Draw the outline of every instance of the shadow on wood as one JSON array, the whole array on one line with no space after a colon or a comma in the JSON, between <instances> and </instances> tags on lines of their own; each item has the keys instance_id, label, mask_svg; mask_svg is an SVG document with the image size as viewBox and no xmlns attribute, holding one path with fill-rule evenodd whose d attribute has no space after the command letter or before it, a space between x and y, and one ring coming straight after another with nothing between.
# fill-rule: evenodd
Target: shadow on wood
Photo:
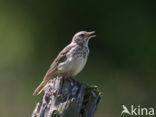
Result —
<instances>
[{"instance_id":1,"label":"shadow on wood","mask_svg":"<svg viewBox=\"0 0 156 117\"><path fill-rule=\"evenodd\" d=\"M97 87L95 86L89 86L85 84L79 82L73 79L69 79L61 77L59 77L49 81L44 89L45 93L40 103L39 101L36 106L32 115L32 117L94 117L94 114L96 109L102 98L102 96Z\"/></svg>"}]
</instances>

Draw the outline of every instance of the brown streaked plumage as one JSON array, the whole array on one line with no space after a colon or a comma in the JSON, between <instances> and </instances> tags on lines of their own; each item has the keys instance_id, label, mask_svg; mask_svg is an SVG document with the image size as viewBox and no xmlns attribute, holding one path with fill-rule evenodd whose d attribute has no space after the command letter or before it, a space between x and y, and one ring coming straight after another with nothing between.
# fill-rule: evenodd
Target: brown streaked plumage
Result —
<instances>
[{"instance_id":1,"label":"brown streaked plumage","mask_svg":"<svg viewBox=\"0 0 156 117\"><path fill-rule=\"evenodd\" d=\"M51 65L49 69L44 77L42 82L40 84L36 89L33 94L33 95L37 95L40 94L44 87L50 79L55 77L58 76L74 76L80 72L82 70L86 63L89 52L88 43L89 39L94 37L96 36L91 34L95 33L94 31L90 32L82 31L77 33L76 33L73 38L71 43L67 46L59 53L57 57Z\"/></svg>"}]
</instances>

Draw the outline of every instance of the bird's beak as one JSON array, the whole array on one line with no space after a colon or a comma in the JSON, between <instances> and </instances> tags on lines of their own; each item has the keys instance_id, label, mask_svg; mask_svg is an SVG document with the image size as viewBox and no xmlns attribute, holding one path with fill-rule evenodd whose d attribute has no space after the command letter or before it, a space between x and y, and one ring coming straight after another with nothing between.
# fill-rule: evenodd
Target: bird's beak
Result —
<instances>
[{"instance_id":1,"label":"bird's beak","mask_svg":"<svg viewBox=\"0 0 156 117\"><path fill-rule=\"evenodd\" d=\"M90 39L96 37L96 35L92 35L96 32L94 31L90 31L92 32L88 32L87 35L87 39Z\"/></svg>"}]
</instances>

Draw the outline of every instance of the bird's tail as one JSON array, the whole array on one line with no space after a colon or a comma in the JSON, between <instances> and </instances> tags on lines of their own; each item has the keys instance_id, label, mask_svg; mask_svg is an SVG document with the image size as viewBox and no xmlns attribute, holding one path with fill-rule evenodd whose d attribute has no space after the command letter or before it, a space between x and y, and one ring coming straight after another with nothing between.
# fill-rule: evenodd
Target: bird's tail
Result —
<instances>
[{"instance_id":1,"label":"bird's tail","mask_svg":"<svg viewBox=\"0 0 156 117\"><path fill-rule=\"evenodd\" d=\"M44 87L48 81L49 80L43 80L40 84L35 90L33 94L34 95L39 95L42 91Z\"/></svg>"}]
</instances>

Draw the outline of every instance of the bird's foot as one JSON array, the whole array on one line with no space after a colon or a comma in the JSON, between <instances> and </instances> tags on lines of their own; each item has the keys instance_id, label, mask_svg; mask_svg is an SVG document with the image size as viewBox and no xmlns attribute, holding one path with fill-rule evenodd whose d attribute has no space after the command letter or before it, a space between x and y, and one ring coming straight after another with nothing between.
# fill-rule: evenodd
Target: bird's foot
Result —
<instances>
[{"instance_id":1,"label":"bird's foot","mask_svg":"<svg viewBox=\"0 0 156 117\"><path fill-rule=\"evenodd\" d=\"M68 80L71 81L75 80L71 77L73 76L70 76L65 75L62 77Z\"/></svg>"}]
</instances>

